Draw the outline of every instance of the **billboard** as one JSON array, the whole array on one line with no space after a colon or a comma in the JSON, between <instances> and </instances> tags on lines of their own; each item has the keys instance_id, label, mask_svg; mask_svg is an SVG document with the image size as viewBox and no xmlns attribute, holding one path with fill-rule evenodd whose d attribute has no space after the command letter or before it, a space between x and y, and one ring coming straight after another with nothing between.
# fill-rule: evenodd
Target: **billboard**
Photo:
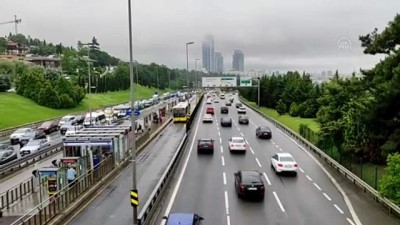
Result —
<instances>
[{"instance_id":1,"label":"billboard","mask_svg":"<svg viewBox=\"0 0 400 225\"><path fill-rule=\"evenodd\" d=\"M251 87L252 85L252 78L250 77L241 77L240 80L240 87Z\"/></svg>"},{"instance_id":2,"label":"billboard","mask_svg":"<svg viewBox=\"0 0 400 225\"><path fill-rule=\"evenodd\" d=\"M237 78L235 77L202 77L202 87L236 87L237 85Z\"/></svg>"}]
</instances>

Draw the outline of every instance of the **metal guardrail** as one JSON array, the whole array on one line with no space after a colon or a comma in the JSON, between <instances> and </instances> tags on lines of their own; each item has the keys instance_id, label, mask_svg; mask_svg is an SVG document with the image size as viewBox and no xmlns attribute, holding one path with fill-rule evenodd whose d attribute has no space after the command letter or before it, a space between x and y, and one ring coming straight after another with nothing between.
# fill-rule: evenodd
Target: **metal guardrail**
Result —
<instances>
[{"instance_id":1,"label":"metal guardrail","mask_svg":"<svg viewBox=\"0 0 400 225\"><path fill-rule=\"evenodd\" d=\"M362 190L363 192L368 194L373 197L375 201L383 205L383 207L387 209L389 213L396 215L398 217L400 217L400 207L395 204L388 199L381 196L377 190L376 190L356 175L333 159L309 141L292 130L285 125L274 119L270 117L265 115L258 109L250 105L241 97L240 98L241 102L271 122L276 126L293 137L303 145L315 153L339 172L346 178L352 182L356 186Z\"/></svg>"},{"instance_id":2,"label":"metal guardrail","mask_svg":"<svg viewBox=\"0 0 400 225\"><path fill-rule=\"evenodd\" d=\"M24 196L28 195L33 192L32 191L34 187L33 186L33 178L29 178L18 185L11 188L5 192L0 194L0 211L6 208L10 208L8 207L14 202L22 200Z\"/></svg>"}]
</instances>

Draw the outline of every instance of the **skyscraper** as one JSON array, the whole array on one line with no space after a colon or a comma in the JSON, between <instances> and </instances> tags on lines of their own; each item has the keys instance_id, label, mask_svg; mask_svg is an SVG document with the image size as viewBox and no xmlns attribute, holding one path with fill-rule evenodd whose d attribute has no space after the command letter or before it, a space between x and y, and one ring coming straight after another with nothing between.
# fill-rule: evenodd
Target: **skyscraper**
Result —
<instances>
[{"instance_id":1,"label":"skyscraper","mask_svg":"<svg viewBox=\"0 0 400 225\"><path fill-rule=\"evenodd\" d=\"M213 37L211 35L207 35L204 40L202 46L202 56L203 68L205 68L207 72L215 72L215 58L214 41Z\"/></svg>"},{"instance_id":2,"label":"skyscraper","mask_svg":"<svg viewBox=\"0 0 400 225\"><path fill-rule=\"evenodd\" d=\"M232 62L232 66L233 70L240 71L244 71L244 55L242 51L240 50L234 50L233 58Z\"/></svg>"},{"instance_id":3,"label":"skyscraper","mask_svg":"<svg viewBox=\"0 0 400 225\"><path fill-rule=\"evenodd\" d=\"M215 65L216 63L215 68L217 73L222 73L223 71L223 57L221 53L220 52L216 52L215 55Z\"/></svg>"}]
</instances>

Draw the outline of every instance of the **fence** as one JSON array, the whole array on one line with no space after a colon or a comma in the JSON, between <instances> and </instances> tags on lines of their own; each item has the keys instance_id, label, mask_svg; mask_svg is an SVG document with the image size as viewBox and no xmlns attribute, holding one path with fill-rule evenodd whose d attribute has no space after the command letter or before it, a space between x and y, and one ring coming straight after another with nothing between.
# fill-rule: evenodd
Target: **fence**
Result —
<instances>
[{"instance_id":1,"label":"fence","mask_svg":"<svg viewBox=\"0 0 400 225\"><path fill-rule=\"evenodd\" d=\"M12 188L1 194L0 199L0 210L7 208L13 203L22 199L24 196L28 195L32 192L33 186L33 179L31 178L26 180L18 185Z\"/></svg>"},{"instance_id":2,"label":"fence","mask_svg":"<svg viewBox=\"0 0 400 225\"><path fill-rule=\"evenodd\" d=\"M302 124L300 127L300 135L315 145L320 149L326 154L335 160L348 169L372 187L377 190L379 190L379 182L382 177L384 173L384 165L375 165L366 161L362 156L357 155L353 153L339 151L337 147L332 143L322 142L318 134L312 130L308 127Z\"/></svg>"}]
</instances>

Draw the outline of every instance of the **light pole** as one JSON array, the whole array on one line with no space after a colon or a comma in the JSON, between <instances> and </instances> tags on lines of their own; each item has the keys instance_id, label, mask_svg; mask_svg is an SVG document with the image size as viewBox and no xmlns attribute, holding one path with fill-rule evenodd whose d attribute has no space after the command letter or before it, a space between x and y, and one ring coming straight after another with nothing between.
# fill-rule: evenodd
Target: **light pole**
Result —
<instances>
[{"instance_id":1,"label":"light pole","mask_svg":"<svg viewBox=\"0 0 400 225\"><path fill-rule=\"evenodd\" d=\"M195 86L197 91L198 87L198 74L197 65L197 61L201 60L199 59L195 59Z\"/></svg>"},{"instance_id":2,"label":"light pole","mask_svg":"<svg viewBox=\"0 0 400 225\"><path fill-rule=\"evenodd\" d=\"M188 45L194 44L194 42L187 42L186 45L186 51L187 67L187 80L186 85L188 89L189 87L189 72L188 57Z\"/></svg>"},{"instance_id":3,"label":"light pole","mask_svg":"<svg viewBox=\"0 0 400 225\"><path fill-rule=\"evenodd\" d=\"M256 78L258 79L258 107L260 107L260 77Z\"/></svg>"},{"instance_id":4,"label":"light pole","mask_svg":"<svg viewBox=\"0 0 400 225\"><path fill-rule=\"evenodd\" d=\"M133 70L133 48L132 29L131 0L128 0L128 8L129 30L129 47L130 63L129 67L130 73L130 88L131 108L131 113L130 117L131 123L131 129L132 141L131 145L132 157L132 182L131 199L132 195L136 195L137 199L139 199L138 194L136 180L136 147L135 140L136 142L135 129L134 106L134 88L133 81L134 83ZM133 225L137 225L138 223L138 211L136 203L135 205L132 205L133 209Z\"/></svg>"}]
</instances>

